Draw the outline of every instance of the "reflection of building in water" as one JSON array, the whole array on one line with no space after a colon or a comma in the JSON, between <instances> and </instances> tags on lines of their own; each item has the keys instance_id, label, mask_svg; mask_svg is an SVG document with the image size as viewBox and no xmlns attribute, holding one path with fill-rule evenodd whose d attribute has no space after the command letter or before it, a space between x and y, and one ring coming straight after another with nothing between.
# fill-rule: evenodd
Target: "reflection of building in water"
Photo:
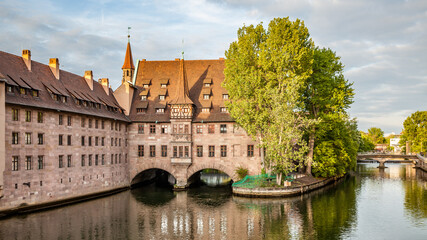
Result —
<instances>
[{"instance_id":1,"label":"reflection of building in water","mask_svg":"<svg viewBox=\"0 0 427 240\"><path fill-rule=\"evenodd\" d=\"M139 233L140 237L151 239L163 239L167 238L172 239L228 239L232 236L247 236L248 239L259 238L260 234L260 228L261 216L258 211L252 210L241 212L231 200L231 198L220 206L210 206L203 203L197 199L187 200L191 197L185 192L176 192L176 197L166 204L154 208L150 207L140 207L144 204L139 202L134 198L131 199L129 207L129 222L135 221L139 224L132 225L135 229L130 229L130 232Z\"/></svg>"}]
</instances>

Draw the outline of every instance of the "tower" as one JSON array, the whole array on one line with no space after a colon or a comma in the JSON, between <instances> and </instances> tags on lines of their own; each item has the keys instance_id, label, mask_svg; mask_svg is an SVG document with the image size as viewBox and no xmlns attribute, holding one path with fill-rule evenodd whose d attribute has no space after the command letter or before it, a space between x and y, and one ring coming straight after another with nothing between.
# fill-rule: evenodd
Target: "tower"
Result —
<instances>
[{"instance_id":1,"label":"tower","mask_svg":"<svg viewBox=\"0 0 427 240\"><path fill-rule=\"evenodd\" d=\"M124 63L122 67L123 75L122 80L122 84L126 82L132 82L132 79L135 68L133 62L131 49L130 42L130 35L128 35L128 42L125 57Z\"/></svg>"}]
</instances>

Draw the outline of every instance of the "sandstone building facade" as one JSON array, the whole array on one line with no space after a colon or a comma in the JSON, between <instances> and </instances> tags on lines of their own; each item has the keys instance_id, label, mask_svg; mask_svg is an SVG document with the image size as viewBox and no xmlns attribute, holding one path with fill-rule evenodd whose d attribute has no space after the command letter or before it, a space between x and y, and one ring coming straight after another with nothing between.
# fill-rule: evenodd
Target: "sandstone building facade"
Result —
<instances>
[{"instance_id":1,"label":"sandstone building facade","mask_svg":"<svg viewBox=\"0 0 427 240\"><path fill-rule=\"evenodd\" d=\"M52 58L47 65L31 60L31 51L24 50L21 57L0 51L0 210L27 204L36 204L126 187L135 182L144 170L159 169L169 172L176 180L176 188L185 188L193 175L206 168L219 169L236 181L235 170L239 167L248 168L251 175L259 173L260 157L256 144L229 116L226 106L229 94L220 86L223 80L224 59L210 60L139 61L134 66L130 44L128 43L124 62L122 84L113 92L107 79L93 80L92 71L86 71L82 77L59 69L59 59Z\"/></svg>"}]
</instances>

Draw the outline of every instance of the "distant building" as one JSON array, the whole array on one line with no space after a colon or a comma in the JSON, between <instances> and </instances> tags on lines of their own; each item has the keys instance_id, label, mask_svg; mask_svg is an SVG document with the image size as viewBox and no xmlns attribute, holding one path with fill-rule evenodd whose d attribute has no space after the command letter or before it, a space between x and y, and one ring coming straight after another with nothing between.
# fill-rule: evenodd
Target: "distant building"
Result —
<instances>
[{"instance_id":1,"label":"distant building","mask_svg":"<svg viewBox=\"0 0 427 240\"><path fill-rule=\"evenodd\" d=\"M393 147L393 152L398 153L402 152L401 151L401 148L399 144L400 139L400 135L396 135L392 138L390 138L390 147Z\"/></svg>"}]
</instances>

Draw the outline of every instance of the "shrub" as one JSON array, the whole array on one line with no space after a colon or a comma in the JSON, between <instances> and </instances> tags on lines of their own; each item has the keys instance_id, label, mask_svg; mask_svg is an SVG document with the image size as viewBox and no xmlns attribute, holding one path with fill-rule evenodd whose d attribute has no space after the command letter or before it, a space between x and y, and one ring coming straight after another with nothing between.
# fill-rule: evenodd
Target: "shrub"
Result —
<instances>
[{"instance_id":1,"label":"shrub","mask_svg":"<svg viewBox=\"0 0 427 240\"><path fill-rule=\"evenodd\" d=\"M236 172L237 176L238 174L239 179L243 179L247 174L248 176L248 169L242 167L238 167L235 172Z\"/></svg>"}]
</instances>

